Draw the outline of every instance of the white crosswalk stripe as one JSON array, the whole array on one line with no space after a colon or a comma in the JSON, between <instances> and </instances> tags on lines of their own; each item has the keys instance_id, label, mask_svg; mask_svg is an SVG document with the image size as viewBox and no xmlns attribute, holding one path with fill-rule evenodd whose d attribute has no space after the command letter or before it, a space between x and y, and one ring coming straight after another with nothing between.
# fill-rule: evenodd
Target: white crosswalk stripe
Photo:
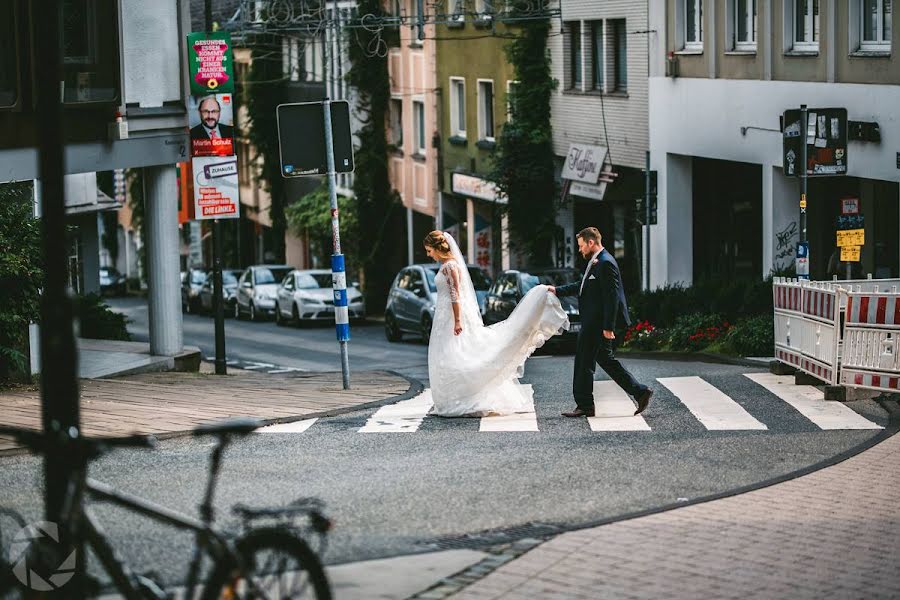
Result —
<instances>
[{"instance_id":1,"label":"white crosswalk stripe","mask_svg":"<svg viewBox=\"0 0 900 600\"><path fill-rule=\"evenodd\" d=\"M625 391L612 381L595 381L593 389L595 416L587 418L591 431L650 431L651 429L642 415L633 415L636 408L634 403Z\"/></svg>"},{"instance_id":2,"label":"white crosswalk stripe","mask_svg":"<svg viewBox=\"0 0 900 600\"><path fill-rule=\"evenodd\" d=\"M825 401L823 392L815 387L807 385L794 385L794 376L781 376L765 373L753 373L744 375L763 387L793 407L805 417L824 430L859 429L882 429L882 427L866 419L848 407L837 402Z\"/></svg>"},{"instance_id":3,"label":"white crosswalk stripe","mask_svg":"<svg viewBox=\"0 0 900 600\"><path fill-rule=\"evenodd\" d=\"M368 420L364 426L357 431L360 433L413 432L417 431L433 404L431 390L427 389L416 397L379 408Z\"/></svg>"},{"instance_id":4,"label":"white crosswalk stripe","mask_svg":"<svg viewBox=\"0 0 900 600\"><path fill-rule=\"evenodd\" d=\"M711 384L699 377L692 376L688 377L679 377L659 378L658 381L672 392L708 430L766 430L767 426L753 417L739 404Z\"/></svg>"},{"instance_id":5,"label":"white crosswalk stripe","mask_svg":"<svg viewBox=\"0 0 900 600\"><path fill-rule=\"evenodd\" d=\"M293 422L269 425L256 430L256 433L301 433L307 430L319 420L316 418L312 418Z\"/></svg>"},{"instance_id":6,"label":"white crosswalk stripe","mask_svg":"<svg viewBox=\"0 0 900 600\"><path fill-rule=\"evenodd\" d=\"M481 417L479 432L509 432L513 431L524 432L535 432L539 431L536 414L534 411L527 413L517 413L509 415ZM522 384L525 385L531 389L531 384Z\"/></svg>"}]
</instances>

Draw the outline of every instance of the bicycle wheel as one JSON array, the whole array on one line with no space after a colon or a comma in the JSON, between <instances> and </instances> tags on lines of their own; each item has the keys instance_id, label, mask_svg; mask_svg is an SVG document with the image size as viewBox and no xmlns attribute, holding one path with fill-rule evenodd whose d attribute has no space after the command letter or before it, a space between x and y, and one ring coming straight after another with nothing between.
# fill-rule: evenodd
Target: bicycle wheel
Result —
<instances>
[{"instance_id":1,"label":"bicycle wheel","mask_svg":"<svg viewBox=\"0 0 900 600\"><path fill-rule=\"evenodd\" d=\"M203 600L239 599L244 600L263 598L280 599L302 599L331 600L331 591L320 560L303 539L280 529L266 528L252 531L237 541L236 547L246 566L246 572L241 572L237 566L231 563L217 564L204 587Z\"/></svg>"}]
</instances>

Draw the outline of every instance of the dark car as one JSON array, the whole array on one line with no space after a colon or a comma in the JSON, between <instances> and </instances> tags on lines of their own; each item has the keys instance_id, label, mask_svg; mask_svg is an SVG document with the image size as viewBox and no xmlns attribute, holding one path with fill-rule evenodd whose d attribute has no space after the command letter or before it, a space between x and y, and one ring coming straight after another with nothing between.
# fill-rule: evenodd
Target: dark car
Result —
<instances>
[{"instance_id":1,"label":"dark car","mask_svg":"<svg viewBox=\"0 0 900 600\"><path fill-rule=\"evenodd\" d=\"M125 295L126 291L126 277L120 273L115 268L109 267L103 267L99 269L100 281L100 287L101 295L110 295L114 296Z\"/></svg>"},{"instance_id":2,"label":"dark car","mask_svg":"<svg viewBox=\"0 0 900 600\"><path fill-rule=\"evenodd\" d=\"M440 265L436 263L411 265L401 270L395 278L390 290L385 311L385 334L389 341L399 341L404 333L411 333L421 336L425 343L429 342L437 293L435 281ZM491 284L491 279L483 269L474 265L468 265L468 270L474 285L479 305L483 309L484 299Z\"/></svg>"},{"instance_id":3,"label":"dark car","mask_svg":"<svg viewBox=\"0 0 900 600\"><path fill-rule=\"evenodd\" d=\"M580 281L583 274L572 268L538 268L532 269L508 270L499 275L487 294L483 311L484 323L488 325L505 320L528 291L539 284L550 285L556 287ZM573 339L580 330L580 320L577 296L565 296L558 299L567 313L570 323L570 329L562 335L553 337L551 341L568 341Z\"/></svg>"},{"instance_id":4,"label":"dark car","mask_svg":"<svg viewBox=\"0 0 900 600\"><path fill-rule=\"evenodd\" d=\"M200 306L200 299L199 295L202 287L207 279L207 271L200 269L190 269L185 275L182 281L181 291L182 311L189 313L195 313L199 312Z\"/></svg>"},{"instance_id":5,"label":"dark car","mask_svg":"<svg viewBox=\"0 0 900 600\"><path fill-rule=\"evenodd\" d=\"M225 300L224 311L226 316L232 316L234 312L235 293L238 285L238 279L241 275L243 271L239 269L223 269L222 274L223 295ZM212 314L213 310L214 284L213 271L207 271L207 278L200 290L200 306L202 311Z\"/></svg>"},{"instance_id":6,"label":"dark car","mask_svg":"<svg viewBox=\"0 0 900 600\"><path fill-rule=\"evenodd\" d=\"M255 265L248 268L240 277L235 294L234 311L235 318L240 319L245 313L252 320L258 320L263 317L275 316L277 289L279 285L293 268L288 265Z\"/></svg>"}]
</instances>

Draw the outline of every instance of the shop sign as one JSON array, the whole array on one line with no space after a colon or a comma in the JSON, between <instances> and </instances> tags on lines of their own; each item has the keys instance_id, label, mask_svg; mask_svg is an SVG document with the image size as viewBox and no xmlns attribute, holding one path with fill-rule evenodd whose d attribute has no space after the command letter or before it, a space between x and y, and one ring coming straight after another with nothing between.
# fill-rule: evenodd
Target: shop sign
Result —
<instances>
[{"instance_id":1,"label":"shop sign","mask_svg":"<svg viewBox=\"0 0 900 600\"><path fill-rule=\"evenodd\" d=\"M859 214L859 198L851 197L841 198L842 215L846 215L855 214Z\"/></svg>"},{"instance_id":2,"label":"shop sign","mask_svg":"<svg viewBox=\"0 0 900 600\"><path fill-rule=\"evenodd\" d=\"M841 247L840 260L847 262L860 262L861 248L860 246L844 246L846 247Z\"/></svg>"},{"instance_id":3,"label":"shop sign","mask_svg":"<svg viewBox=\"0 0 900 600\"><path fill-rule=\"evenodd\" d=\"M597 184L590 184L573 181L570 187L569 192L570 194L595 200L602 201L605 195L605 192L607 185L604 181Z\"/></svg>"},{"instance_id":4,"label":"shop sign","mask_svg":"<svg viewBox=\"0 0 900 600\"><path fill-rule=\"evenodd\" d=\"M843 248L843 247L862 246L865 242L864 236L865 230L863 229L854 229L850 230L837 231L837 246Z\"/></svg>"},{"instance_id":5,"label":"shop sign","mask_svg":"<svg viewBox=\"0 0 900 600\"><path fill-rule=\"evenodd\" d=\"M461 173L452 173L451 182L451 189L453 193L484 200L492 202L504 203L508 202L506 196L501 193L496 183L474 176Z\"/></svg>"},{"instance_id":6,"label":"shop sign","mask_svg":"<svg viewBox=\"0 0 900 600\"><path fill-rule=\"evenodd\" d=\"M475 250L476 254L475 261L477 265L488 271L492 271L492 231L491 227L486 227L475 232Z\"/></svg>"},{"instance_id":7,"label":"shop sign","mask_svg":"<svg viewBox=\"0 0 900 600\"><path fill-rule=\"evenodd\" d=\"M563 164L561 176L565 179L590 184L597 184L606 161L608 151L606 147L572 143Z\"/></svg>"},{"instance_id":8,"label":"shop sign","mask_svg":"<svg viewBox=\"0 0 900 600\"><path fill-rule=\"evenodd\" d=\"M192 161L192 181L194 192L194 205L195 219L239 218L239 207L237 158L233 156L225 157L213 157L195 157Z\"/></svg>"}]
</instances>

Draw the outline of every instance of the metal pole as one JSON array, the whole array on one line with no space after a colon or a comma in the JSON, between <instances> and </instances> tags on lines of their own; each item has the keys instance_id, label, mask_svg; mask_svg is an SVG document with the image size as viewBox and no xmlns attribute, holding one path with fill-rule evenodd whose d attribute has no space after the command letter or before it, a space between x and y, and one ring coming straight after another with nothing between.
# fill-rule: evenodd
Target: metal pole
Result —
<instances>
[{"instance_id":1,"label":"metal pole","mask_svg":"<svg viewBox=\"0 0 900 600\"><path fill-rule=\"evenodd\" d=\"M799 221L800 225L799 240L797 256L799 261L802 253L805 263L798 263L798 267L804 265L802 270L797 268L797 275L799 279L809 279L809 262L807 228L807 200L808 178L807 170L808 156L808 114L807 105L803 104L800 109L801 113L801 149L800 164L801 192Z\"/></svg>"},{"instance_id":2,"label":"metal pole","mask_svg":"<svg viewBox=\"0 0 900 600\"><path fill-rule=\"evenodd\" d=\"M213 300L215 343L215 374L220 375L227 375L224 320L224 301L222 277L222 228L220 219L214 219L212 235L213 255ZM213 24L211 0L204 0L205 31L212 32Z\"/></svg>"},{"instance_id":3,"label":"metal pole","mask_svg":"<svg viewBox=\"0 0 900 600\"><path fill-rule=\"evenodd\" d=\"M42 424L44 432L53 439L44 456L45 493L45 520L60 524L63 548L76 541L70 539L61 515L68 487L84 475L83 467L76 454L69 450L64 441L80 436L80 413L77 371L77 354L73 329L73 309L67 288L67 254L64 188L64 146L61 80L60 13L63 4L57 0L44 5L46 18L35 19L36 36L41 42L35 45L36 63L43 66L37 73L36 97L37 135L39 142L39 175L41 184L42 246L45 265L44 283L41 298L41 324L40 329ZM77 561L74 578L67 586L66 593L74 597L83 597L84 552L76 543ZM80 498L72 498L73 502L80 503Z\"/></svg>"},{"instance_id":4,"label":"metal pole","mask_svg":"<svg viewBox=\"0 0 900 600\"><path fill-rule=\"evenodd\" d=\"M340 239L339 212L337 199L331 111L331 100L327 97L323 103L325 127L325 138L331 218L333 241L332 271L335 306L335 318L336 332L340 347L343 389L350 389L350 375L348 351L348 342L350 338L349 319L347 304L346 279L344 257L341 252Z\"/></svg>"},{"instance_id":5,"label":"metal pole","mask_svg":"<svg viewBox=\"0 0 900 600\"><path fill-rule=\"evenodd\" d=\"M649 291L651 286L650 281L651 265L650 267L651 255L650 250L651 246L650 233L650 219L651 215L650 198L650 188L651 178L650 171L651 167L650 156L650 152L648 149L645 154L645 217L646 239L646 272L645 289Z\"/></svg>"}]
</instances>

